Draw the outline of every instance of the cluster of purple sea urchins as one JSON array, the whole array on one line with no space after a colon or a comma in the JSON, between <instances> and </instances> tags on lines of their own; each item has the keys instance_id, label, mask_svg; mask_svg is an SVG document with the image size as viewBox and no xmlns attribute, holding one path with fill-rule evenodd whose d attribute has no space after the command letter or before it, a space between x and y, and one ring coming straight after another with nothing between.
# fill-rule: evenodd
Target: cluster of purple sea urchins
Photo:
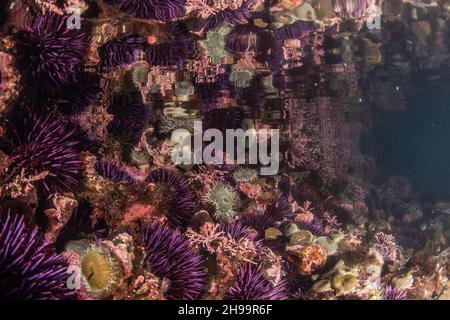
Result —
<instances>
[{"instance_id":1,"label":"cluster of purple sea urchins","mask_svg":"<svg viewBox=\"0 0 450 320\"><path fill-rule=\"evenodd\" d=\"M133 32L116 31L112 35L89 34L97 29L95 24L79 29L68 29L68 15L55 12L36 13L29 24L11 36L16 53L15 65L21 76L23 96L7 115L0 149L8 158L3 177L2 198L7 208L19 204L28 208L27 215L4 215L0 236L1 246L0 295L9 298L42 299L135 297L133 283L152 274L159 281L148 283L155 291L142 295L147 298L184 299L199 299L206 295L230 299L287 299L289 294L281 271L275 267L275 279L267 277L266 263L278 264L276 254L262 243L266 229L277 227L292 215L288 198L273 190L263 212L244 213L245 195L237 192L246 185L258 189L263 182L253 170L221 167L213 170L223 181L198 186L194 181L202 183L210 177L201 175L202 169L196 168L193 175L167 164L161 140L146 135L162 103L176 111L162 92L162 87L174 85L189 64L197 83L194 90L203 109L208 128L239 128L244 114L237 108L220 109L228 99L259 97L254 89L234 89L229 66L204 83L200 80L211 66L194 65L204 53L198 44L199 35L224 23L233 26L247 23L252 15L252 1L238 1L234 4L223 4L213 1L204 4L212 9L204 18L203 27L189 30L189 24L173 21L189 12L186 1L104 1L109 6L128 15ZM254 62L264 66L266 55L276 43L275 33L249 25L235 30L220 45L230 54L245 61L247 52L262 52ZM153 34L143 33L141 20L167 22L167 29ZM68 288L69 267L79 266L81 287ZM99 210L109 215L122 214L120 228L105 225L105 216L97 217ZM100 141L88 141L86 129L94 132L105 127L107 138ZM224 212L236 221L222 221L212 212L204 214L213 205L218 212L230 209L240 212ZM163 216L154 211L160 209L144 191L148 189L164 200ZM126 234L132 237L132 243L127 243L128 253L116 243L127 240ZM72 207L57 203L49 203L56 197L77 205ZM267 64L272 65L277 58L272 53ZM217 252L205 251L203 245L216 248ZM187 101L182 91L175 98ZM224 287L221 294L215 292L215 286ZM212 223L214 232L203 233ZM86 72L86 64L97 69ZM179 75L171 77L172 70L178 70ZM231 170L236 173L232 183ZM205 188L199 194L195 188ZM63 254L57 256L54 247ZM213 267L208 261L216 261ZM124 292L116 292L125 286Z\"/></svg>"},{"instance_id":2,"label":"cluster of purple sea urchins","mask_svg":"<svg viewBox=\"0 0 450 320\"><path fill-rule=\"evenodd\" d=\"M444 218L425 224L412 194L403 184L380 188L340 174L341 168L356 174L366 163L360 159L351 134L358 131L347 124L357 118L362 102L349 101L348 92L357 89L359 79L353 49L363 55L364 62L379 63L384 55L377 51L389 47L387 60L398 65L397 46L381 45L381 39L397 39L397 32L412 24L413 36L431 42L425 35L435 28L443 35L444 23L428 24L416 21L436 12L416 12L417 19L395 29L394 35L372 34L363 25L369 1L335 1L322 7L309 1L211 0L166 0L42 1L14 0L15 5L0 13L0 93L9 93L0 99L0 298L13 299L169 299L181 300L204 299L260 300L309 299L369 299L402 300L420 295L435 299L443 290L444 275L439 280L428 270L440 270L450 259L448 252L437 259L422 258L431 250L442 247L444 235L414 256L397 243L397 238L422 243L417 230L418 226L436 235L434 227L449 224ZM281 129L280 169L275 176L260 175L262 164L210 163L174 163L180 149L190 157L196 152L179 143L175 131L195 140L200 135L194 123L203 120L202 129L224 134L230 129ZM332 153L343 143L353 158L347 161L341 153ZM212 151L218 157L229 152L220 146ZM400 218L389 215L390 210L408 212ZM450 212L445 203L432 212ZM80 13L80 28L72 24ZM341 29L356 35L339 35ZM75 13L69 4L80 4ZM346 29L349 22L360 28ZM21 18L15 8L24 8ZM325 164L315 166L323 157Z\"/></svg>"}]
</instances>

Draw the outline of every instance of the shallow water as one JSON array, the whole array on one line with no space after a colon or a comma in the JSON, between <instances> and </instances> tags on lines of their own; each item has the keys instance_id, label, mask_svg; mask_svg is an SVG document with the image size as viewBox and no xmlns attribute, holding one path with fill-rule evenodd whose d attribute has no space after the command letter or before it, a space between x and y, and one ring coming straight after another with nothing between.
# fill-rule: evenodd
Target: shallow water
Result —
<instances>
[{"instance_id":1,"label":"shallow water","mask_svg":"<svg viewBox=\"0 0 450 320\"><path fill-rule=\"evenodd\" d=\"M450 299L450 45L449 0L373 1L383 13L374 17L370 0L261 0L75 1L75 10L65 1L10 0L0 6L0 231L0 247L15 247L0 262L0 298L37 299L290 299L361 300ZM49 241L48 263L38 263L43 271L23 272L44 243L33 238L35 233ZM238 138L225 141L230 130L246 130L248 136ZM263 174L262 167L276 163L274 174ZM36 277L45 279L31 289L27 281ZM10 240L19 238L32 244L22 247ZM252 150L258 151L259 161L252 162ZM65 270L73 270L70 285Z\"/></svg>"}]
</instances>

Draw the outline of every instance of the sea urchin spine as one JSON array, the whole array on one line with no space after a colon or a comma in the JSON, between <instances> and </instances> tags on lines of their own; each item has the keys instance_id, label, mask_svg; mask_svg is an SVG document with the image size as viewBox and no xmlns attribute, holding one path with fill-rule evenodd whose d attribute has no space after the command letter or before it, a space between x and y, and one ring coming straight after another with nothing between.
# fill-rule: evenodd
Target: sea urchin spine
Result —
<instances>
[{"instance_id":1,"label":"sea urchin spine","mask_svg":"<svg viewBox=\"0 0 450 320\"><path fill-rule=\"evenodd\" d=\"M37 16L31 24L24 30L18 32L15 36L16 45L18 54L16 58L17 67L26 81L30 81L31 86L40 86L45 92L50 93L56 89L58 90L67 85L74 84L81 69L83 55L87 48L87 38L85 32L81 30L69 29L67 25L68 16L63 16L53 13Z\"/></svg>"},{"instance_id":2,"label":"sea urchin spine","mask_svg":"<svg viewBox=\"0 0 450 320\"><path fill-rule=\"evenodd\" d=\"M240 267L237 275L237 279L235 283L228 292L225 298L228 300L283 300L287 299L287 295L284 280L279 281L276 285L272 285L269 281L264 278L261 267L253 264L247 263Z\"/></svg>"},{"instance_id":3,"label":"sea urchin spine","mask_svg":"<svg viewBox=\"0 0 450 320\"><path fill-rule=\"evenodd\" d=\"M61 193L71 191L78 184L83 166L80 154L83 148L83 142L86 142L83 132L61 118L52 113L46 116L31 116L25 119L24 125L11 126L4 138L2 150L10 155L11 164L8 171L19 175L23 172L28 176L35 176L43 174L44 178L38 182L39 190L47 194L57 192Z\"/></svg>"},{"instance_id":4,"label":"sea urchin spine","mask_svg":"<svg viewBox=\"0 0 450 320\"><path fill-rule=\"evenodd\" d=\"M62 256L55 254L53 249L49 243L45 242L39 234L38 229L27 230L24 221L24 216L6 214L0 225L0 298L5 299L13 299L54 300L74 298L74 292L67 287L66 282L68 276L67 272L67 267Z\"/></svg>"},{"instance_id":5,"label":"sea urchin spine","mask_svg":"<svg viewBox=\"0 0 450 320\"><path fill-rule=\"evenodd\" d=\"M172 192L172 205L169 211L169 215L168 219L170 224L175 227L185 227L194 213L195 204L194 197L191 191L190 191L188 182L175 172L164 168L152 170L146 179L146 182L155 184L162 187L169 188Z\"/></svg>"},{"instance_id":6,"label":"sea urchin spine","mask_svg":"<svg viewBox=\"0 0 450 320\"><path fill-rule=\"evenodd\" d=\"M190 300L199 299L205 287L205 274L203 270L203 262L202 258L189 248L188 242L178 232L170 230L166 225L158 224L153 225L140 225L136 233L145 249L146 254L144 263L150 270L154 274L160 278L168 281L169 286L165 294L166 298L173 300Z\"/></svg>"}]
</instances>

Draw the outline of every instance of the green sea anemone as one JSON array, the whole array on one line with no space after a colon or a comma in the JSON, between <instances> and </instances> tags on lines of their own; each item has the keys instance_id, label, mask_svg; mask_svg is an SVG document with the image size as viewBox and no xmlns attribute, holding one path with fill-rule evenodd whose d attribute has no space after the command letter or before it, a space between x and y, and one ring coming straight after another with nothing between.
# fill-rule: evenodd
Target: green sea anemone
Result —
<instances>
[{"instance_id":1,"label":"green sea anemone","mask_svg":"<svg viewBox=\"0 0 450 320\"><path fill-rule=\"evenodd\" d=\"M188 118L173 117L167 116L161 116L158 122L158 132L165 135L168 134L177 129L185 129L190 132L194 132L194 128L193 127L194 123L194 119Z\"/></svg>"},{"instance_id":2,"label":"green sea anemone","mask_svg":"<svg viewBox=\"0 0 450 320\"><path fill-rule=\"evenodd\" d=\"M233 65L232 68L229 78L230 81L233 82L234 86L238 88L244 88L248 87L255 74L254 70L248 67L244 67Z\"/></svg>"},{"instance_id":3,"label":"green sea anemone","mask_svg":"<svg viewBox=\"0 0 450 320\"><path fill-rule=\"evenodd\" d=\"M207 191L205 195L205 202L212 206L214 210L213 214L216 219L225 222L230 222L233 220L235 213L234 209L236 205L237 195L235 191L228 187L223 183L219 182Z\"/></svg>"},{"instance_id":4,"label":"green sea anemone","mask_svg":"<svg viewBox=\"0 0 450 320\"><path fill-rule=\"evenodd\" d=\"M258 177L257 171L254 170L250 168L242 167L233 172L233 180L238 184L244 182L251 183L256 181Z\"/></svg>"},{"instance_id":5,"label":"green sea anemone","mask_svg":"<svg viewBox=\"0 0 450 320\"><path fill-rule=\"evenodd\" d=\"M141 85L143 86L147 84L150 71L150 69L149 65L145 62L141 62L141 63L135 65L132 70L131 74L132 80L133 82L136 86Z\"/></svg>"},{"instance_id":6,"label":"green sea anemone","mask_svg":"<svg viewBox=\"0 0 450 320\"><path fill-rule=\"evenodd\" d=\"M230 33L231 29L229 26L220 26L208 31L205 39L198 42L204 50L206 55L213 64L220 64L223 59L227 57L229 53L225 49L225 37Z\"/></svg>"}]
</instances>

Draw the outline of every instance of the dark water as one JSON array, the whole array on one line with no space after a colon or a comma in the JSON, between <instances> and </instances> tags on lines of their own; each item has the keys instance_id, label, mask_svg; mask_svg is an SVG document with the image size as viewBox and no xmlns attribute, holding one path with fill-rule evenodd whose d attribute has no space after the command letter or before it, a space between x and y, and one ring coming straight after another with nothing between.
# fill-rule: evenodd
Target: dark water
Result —
<instances>
[{"instance_id":1,"label":"dark water","mask_svg":"<svg viewBox=\"0 0 450 320\"><path fill-rule=\"evenodd\" d=\"M424 192L443 193L450 189L450 91L438 84L425 87L416 84L412 86L410 93L406 98L406 110L402 111L392 112L376 109L373 132L369 135L371 145L364 147L372 149L379 173L386 176L397 175L403 175L411 181L416 191Z\"/></svg>"}]
</instances>

